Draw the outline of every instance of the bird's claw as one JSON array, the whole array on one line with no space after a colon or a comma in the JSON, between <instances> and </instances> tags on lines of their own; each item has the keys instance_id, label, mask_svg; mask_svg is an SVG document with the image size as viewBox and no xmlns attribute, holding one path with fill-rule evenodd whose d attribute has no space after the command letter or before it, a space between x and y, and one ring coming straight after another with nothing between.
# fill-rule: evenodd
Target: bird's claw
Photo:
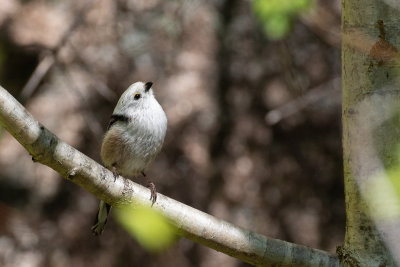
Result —
<instances>
[{"instance_id":1,"label":"bird's claw","mask_svg":"<svg viewBox=\"0 0 400 267\"><path fill-rule=\"evenodd\" d=\"M149 182L149 185L148 183L150 190L151 194L150 199L152 202L152 206L153 206L157 199L157 194L155 184L153 182Z\"/></svg>"},{"instance_id":2,"label":"bird's claw","mask_svg":"<svg viewBox=\"0 0 400 267\"><path fill-rule=\"evenodd\" d=\"M119 174L115 166L112 167L112 171L114 178L114 182L115 182L119 175Z\"/></svg>"}]
</instances>

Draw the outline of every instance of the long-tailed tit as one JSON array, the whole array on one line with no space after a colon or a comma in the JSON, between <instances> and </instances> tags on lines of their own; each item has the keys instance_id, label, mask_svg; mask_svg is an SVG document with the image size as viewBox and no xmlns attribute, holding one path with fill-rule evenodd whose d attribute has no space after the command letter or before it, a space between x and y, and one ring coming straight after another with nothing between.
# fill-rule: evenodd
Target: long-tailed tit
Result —
<instances>
[{"instance_id":1,"label":"long-tailed tit","mask_svg":"<svg viewBox=\"0 0 400 267\"><path fill-rule=\"evenodd\" d=\"M104 137L101 149L101 157L105 166L113 172L115 179L120 175L124 177L135 177L141 175L145 176L150 188L152 205L156 201L157 195L155 185L146 177L145 172L161 150L166 132L167 126L167 118L162 108L155 98L153 92L151 82L136 82L129 87L121 96L114 110L109 123L107 132ZM91 229L95 235L101 234L104 229L111 206L101 200L96 222Z\"/></svg>"}]
</instances>

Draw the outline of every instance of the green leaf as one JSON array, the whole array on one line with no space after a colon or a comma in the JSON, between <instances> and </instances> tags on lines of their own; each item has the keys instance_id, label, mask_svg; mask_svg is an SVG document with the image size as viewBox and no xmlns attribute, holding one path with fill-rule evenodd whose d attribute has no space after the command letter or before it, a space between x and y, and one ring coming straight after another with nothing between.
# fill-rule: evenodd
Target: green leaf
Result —
<instances>
[{"instance_id":1,"label":"green leaf","mask_svg":"<svg viewBox=\"0 0 400 267\"><path fill-rule=\"evenodd\" d=\"M262 25L264 31L269 38L274 39L280 39L284 37L289 33L291 25L291 21L301 13L307 11L312 5L312 0L254 0L252 7L253 11Z\"/></svg>"},{"instance_id":2,"label":"green leaf","mask_svg":"<svg viewBox=\"0 0 400 267\"><path fill-rule=\"evenodd\" d=\"M176 239L176 229L163 215L151 208L139 205L129 205L116 209L117 220L143 247L152 252L162 251L172 245Z\"/></svg>"},{"instance_id":3,"label":"green leaf","mask_svg":"<svg viewBox=\"0 0 400 267\"><path fill-rule=\"evenodd\" d=\"M288 16L274 15L269 18L264 24L264 29L265 33L270 37L268 38L275 40L284 38L290 30L290 19Z\"/></svg>"},{"instance_id":4,"label":"green leaf","mask_svg":"<svg viewBox=\"0 0 400 267\"><path fill-rule=\"evenodd\" d=\"M396 183L392 183L395 174L398 182L399 175L393 172L391 173L386 173L383 171L377 173L371 177L364 183L362 188L363 196L367 202L369 207L370 215L376 220L381 220L385 221L400 217L399 195L396 191Z\"/></svg>"},{"instance_id":5,"label":"green leaf","mask_svg":"<svg viewBox=\"0 0 400 267\"><path fill-rule=\"evenodd\" d=\"M400 149L398 147L394 157L396 163L391 167L373 174L363 185L363 195L369 206L370 212L374 219L381 220L391 220L400 216Z\"/></svg>"}]
</instances>

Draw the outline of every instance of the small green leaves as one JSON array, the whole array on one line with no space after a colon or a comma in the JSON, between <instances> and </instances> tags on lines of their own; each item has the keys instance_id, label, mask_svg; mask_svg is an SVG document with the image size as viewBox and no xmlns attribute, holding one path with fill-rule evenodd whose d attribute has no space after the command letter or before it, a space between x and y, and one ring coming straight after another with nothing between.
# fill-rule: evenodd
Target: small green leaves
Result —
<instances>
[{"instance_id":1,"label":"small green leaves","mask_svg":"<svg viewBox=\"0 0 400 267\"><path fill-rule=\"evenodd\" d=\"M254 12L258 18L262 25L264 31L269 38L274 40L284 38L289 32L291 24L291 20L299 14L299 13L307 11L312 5L312 0L254 0L252 7Z\"/></svg>"},{"instance_id":2,"label":"small green leaves","mask_svg":"<svg viewBox=\"0 0 400 267\"><path fill-rule=\"evenodd\" d=\"M397 158L393 160L397 163L390 167L377 172L367 179L362 185L363 196L368 204L371 215L376 220L388 221L400 217L400 164L399 166L400 158L400 150L397 148Z\"/></svg>"},{"instance_id":3,"label":"small green leaves","mask_svg":"<svg viewBox=\"0 0 400 267\"><path fill-rule=\"evenodd\" d=\"M176 231L174 226L163 216L152 208L139 205L130 205L115 209L116 210L117 219L124 228L145 248L149 251L154 252L163 250L169 247L176 239Z\"/></svg>"}]
</instances>

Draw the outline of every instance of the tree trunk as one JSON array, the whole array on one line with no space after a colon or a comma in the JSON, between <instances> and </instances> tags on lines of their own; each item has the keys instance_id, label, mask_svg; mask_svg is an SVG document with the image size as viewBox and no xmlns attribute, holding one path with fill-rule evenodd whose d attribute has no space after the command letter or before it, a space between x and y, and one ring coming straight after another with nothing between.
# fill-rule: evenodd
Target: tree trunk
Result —
<instances>
[{"instance_id":1,"label":"tree trunk","mask_svg":"<svg viewBox=\"0 0 400 267\"><path fill-rule=\"evenodd\" d=\"M399 199L395 187L399 183L400 177L396 178L400 163L398 153L398 149L400 133L400 90L398 74L400 69L398 52L396 47L400 47L400 11L394 7L396 1L368 0L342 0L342 21L343 39L342 54L343 106L342 110L343 124L344 173L345 185L346 211L347 216L345 240L343 246L338 249L338 255L342 263L346 266L395 266L400 263L400 239L399 226L400 208Z\"/></svg>"}]
</instances>

